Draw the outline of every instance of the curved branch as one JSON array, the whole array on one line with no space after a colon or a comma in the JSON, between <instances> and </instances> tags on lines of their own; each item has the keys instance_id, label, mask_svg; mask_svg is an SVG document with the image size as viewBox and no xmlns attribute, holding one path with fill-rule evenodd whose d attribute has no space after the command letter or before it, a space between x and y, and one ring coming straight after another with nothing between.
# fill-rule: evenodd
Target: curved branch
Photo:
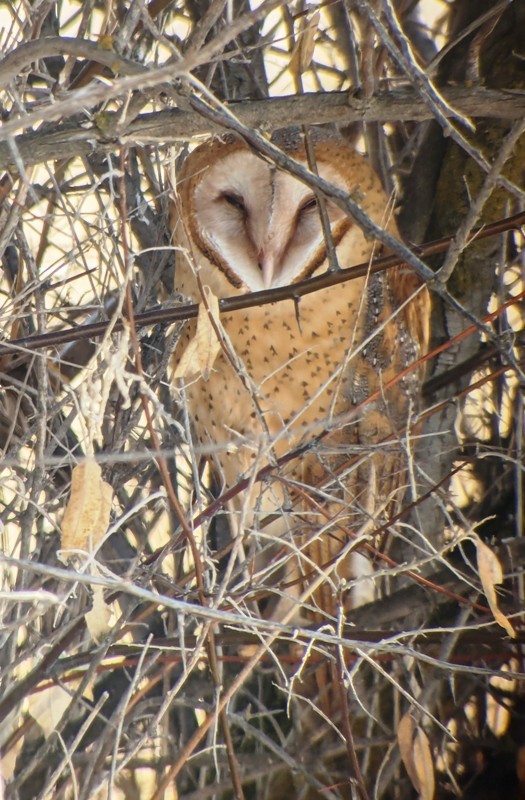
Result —
<instances>
[{"instance_id":1,"label":"curved branch","mask_svg":"<svg viewBox=\"0 0 525 800\"><path fill-rule=\"evenodd\" d=\"M26 67L35 61L57 55L78 57L91 60L109 68L116 73L131 75L142 74L148 71L146 67L136 62L122 57L112 50L100 47L96 42L74 37L64 37L54 36L33 40L22 44L0 61L0 86L7 86Z\"/></svg>"}]
</instances>

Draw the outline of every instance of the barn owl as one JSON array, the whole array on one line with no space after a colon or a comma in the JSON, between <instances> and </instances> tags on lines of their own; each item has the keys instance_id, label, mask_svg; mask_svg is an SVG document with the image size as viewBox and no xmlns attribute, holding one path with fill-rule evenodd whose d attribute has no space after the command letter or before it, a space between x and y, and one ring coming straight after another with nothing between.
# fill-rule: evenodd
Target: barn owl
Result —
<instances>
[{"instance_id":1,"label":"barn owl","mask_svg":"<svg viewBox=\"0 0 525 800\"><path fill-rule=\"evenodd\" d=\"M209 454L224 489L232 488L242 477L252 480L230 503L231 527L238 541L274 542L288 566L278 585L280 614L296 601L318 619L334 613L350 594L344 588L370 572L369 561L353 552L353 537L377 528L394 493L404 484L403 447L408 411L417 394L418 378L413 374L368 404L367 399L420 355L426 344L427 296L411 273L400 267L388 273L370 275L303 296L297 303L288 300L221 315L220 322L221 349L209 371L186 380L182 391L201 451ZM327 248L316 195L309 186L254 153L242 139L229 135L202 143L186 159L178 178L171 223L177 255L175 291L189 301L201 303L208 292L221 298L288 285L328 270ZM311 135L318 174L357 199L373 221L395 234L396 227L386 195L368 162L340 139L320 131ZM379 249L337 205L325 199L330 232L340 268L370 261ZM286 128L272 139L288 155L307 166L303 134ZM175 365L195 333L194 321L185 326L174 356ZM307 441L313 446L282 466L278 460ZM255 480L258 469L271 464L277 465L262 482ZM362 582L366 598L371 579ZM271 524L261 525L267 514L272 516Z\"/></svg>"}]
</instances>

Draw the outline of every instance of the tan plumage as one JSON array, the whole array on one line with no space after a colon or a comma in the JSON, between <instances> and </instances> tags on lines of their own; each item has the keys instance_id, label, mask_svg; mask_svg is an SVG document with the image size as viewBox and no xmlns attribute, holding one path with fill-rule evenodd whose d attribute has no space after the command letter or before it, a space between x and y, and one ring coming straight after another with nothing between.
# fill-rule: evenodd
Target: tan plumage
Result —
<instances>
[{"instance_id":1,"label":"tan plumage","mask_svg":"<svg viewBox=\"0 0 525 800\"><path fill-rule=\"evenodd\" d=\"M417 394L418 378L413 376L387 392L382 400L360 410L345 426L337 425L339 417L364 401L415 358L426 344L427 294L420 291L417 300L392 318L392 312L418 288L413 276L400 269L337 285L302 297L297 307L290 300L223 315L220 320L227 338L208 378L201 377L187 382L185 395L196 434L203 448L210 448L225 488L329 427L335 430L310 452L274 472L275 480L254 485L231 503L236 535L259 529L260 516L293 505L304 513L297 522L289 513L264 532L303 547L309 560L325 568L349 542L348 531L356 532L368 518L374 528L373 518L406 477L399 443L372 456L370 448L390 436L404 436L409 399ZM179 248L174 291L195 302L202 300L202 287L208 287L220 298L288 284L327 271L326 247L315 196L309 187L257 156L242 140L229 136L206 141L187 157L178 178L178 198L174 204L172 222L175 245ZM386 197L369 164L338 138L319 133L313 138L318 174L357 197L370 217L393 233L397 232ZM341 209L327 200L332 236L341 268L368 261L379 249ZM341 595L337 582L366 567L344 558L333 578L316 590L313 601L321 614L334 612ZM307 164L302 135L287 131L276 135L273 140L294 159ZM323 506L321 515L290 481L323 488L324 494L315 500ZM175 364L195 332L194 322L186 326L174 357ZM337 525L327 526L325 515L337 517ZM380 327L380 332L363 348L359 346ZM361 464L348 467L358 454Z\"/></svg>"}]
</instances>

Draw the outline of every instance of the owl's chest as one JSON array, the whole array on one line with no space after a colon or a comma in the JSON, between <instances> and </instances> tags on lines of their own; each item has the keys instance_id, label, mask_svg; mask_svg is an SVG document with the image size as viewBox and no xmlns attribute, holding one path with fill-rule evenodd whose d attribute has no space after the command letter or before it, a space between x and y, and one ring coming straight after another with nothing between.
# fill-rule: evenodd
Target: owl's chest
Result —
<instances>
[{"instance_id":1,"label":"owl's chest","mask_svg":"<svg viewBox=\"0 0 525 800\"><path fill-rule=\"evenodd\" d=\"M281 440L283 450L296 443L306 429L317 424L324 424L348 402L345 398L353 345L359 341L365 313L363 302L364 282L355 281L345 287L338 286L304 297L296 303L292 300L225 315L221 320L231 351L220 353L207 379L201 377L187 388L187 395L191 413L200 439L211 437L214 441L224 440L237 434L245 439L263 436L268 433Z\"/></svg>"},{"instance_id":2,"label":"owl's chest","mask_svg":"<svg viewBox=\"0 0 525 800\"><path fill-rule=\"evenodd\" d=\"M311 296L255 308L226 317L221 321L229 338L251 377L264 394L268 393L269 387L284 384L294 388L303 381L307 381L311 389L318 382L319 376L329 374L337 370L351 341L352 334L359 326L359 296L340 296L331 290L328 295L324 292Z\"/></svg>"}]
</instances>

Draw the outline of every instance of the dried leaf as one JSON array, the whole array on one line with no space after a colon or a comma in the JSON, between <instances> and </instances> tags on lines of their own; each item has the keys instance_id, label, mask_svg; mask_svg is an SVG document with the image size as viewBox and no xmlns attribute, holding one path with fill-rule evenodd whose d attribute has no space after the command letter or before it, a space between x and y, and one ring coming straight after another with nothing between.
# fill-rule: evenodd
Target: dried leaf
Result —
<instances>
[{"instance_id":1,"label":"dried leaf","mask_svg":"<svg viewBox=\"0 0 525 800\"><path fill-rule=\"evenodd\" d=\"M429 741L427 736L423 729L418 727L413 744L413 760L418 782L417 789L420 794L420 800L433 800L435 793L435 788L434 765Z\"/></svg>"},{"instance_id":2,"label":"dried leaf","mask_svg":"<svg viewBox=\"0 0 525 800\"><path fill-rule=\"evenodd\" d=\"M401 757L409 777L421 800L433 800L435 792L434 765L429 741L425 733L416 723L411 714L407 713L403 716L398 727L397 738Z\"/></svg>"},{"instance_id":3,"label":"dried leaf","mask_svg":"<svg viewBox=\"0 0 525 800\"><path fill-rule=\"evenodd\" d=\"M516 633L511 623L505 615L499 610L496 591L496 586L502 584L504 579L502 566L495 553L483 542L478 538L476 540L478 572L481 580L484 592L493 615L497 623L506 630L510 637L515 638Z\"/></svg>"},{"instance_id":4,"label":"dried leaf","mask_svg":"<svg viewBox=\"0 0 525 800\"><path fill-rule=\"evenodd\" d=\"M319 26L320 16L320 12L317 10L311 14L301 17L297 33L297 43L292 54L289 67L294 72L301 74L305 72L309 69L313 57L315 46L315 41Z\"/></svg>"},{"instance_id":5,"label":"dried leaf","mask_svg":"<svg viewBox=\"0 0 525 800\"><path fill-rule=\"evenodd\" d=\"M58 723L70 705L72 699L71 694L61 687L54 685L39 692L27 695L28 712L42 729L46 737L55 730Z\"/></svg>"},{"instance_id":6,"label":"dried leaf","mask_svg":"<svg viewBox=\"0 0 525 800\"><path fill-rule=\"evenodd\" d=\"M113 494L112 487L101 479L101 468L92 457L73 468L71 487L71 494L63 516L62 527L61 546L63 550L73 549L90 550L95 548L104 536L108 528Z\"/></svg>"},{"instance_id":7,"label":"dried leaf","mask_svg":"<svg viewBox=\"0 0 525 800\"><path fill-rule=\"evenodd\" d=\"M88 630L91 635L96 642L100 642L110 629L111 610L105 602L104 597L103 587L99 585L92 585L93 593L93 604L91 609L85 615L85 619Z\"/></svg>"},{"instance_id":8,"label":"dried leaf","mask_svg":"<svg viewBox=\"0 0 525 800\"><path fill-rule=\"evenodd\" d=\"M212 322L211 316L215 324L219 326L219 306L217 297L206 287L208 309L204 303L200 303L195 335L186 348L173 375L173 379L183 378L190 379L201 375L207 380L221 347L216 331Z\"/></svg>"},{"instance_id":9,"label":"dried leaf","mask_svg":"<svg viewBox=\"0 0 525 800\"><path fill-rule=\"evenodd\" d=\"M419 779L414 760L414 735L416 728L416 724L411 714L407 713L402 718L398 726L397 737L400 754L404 765L410 779L415 789L419 792Z\"/></svg>"}]
</instances>

